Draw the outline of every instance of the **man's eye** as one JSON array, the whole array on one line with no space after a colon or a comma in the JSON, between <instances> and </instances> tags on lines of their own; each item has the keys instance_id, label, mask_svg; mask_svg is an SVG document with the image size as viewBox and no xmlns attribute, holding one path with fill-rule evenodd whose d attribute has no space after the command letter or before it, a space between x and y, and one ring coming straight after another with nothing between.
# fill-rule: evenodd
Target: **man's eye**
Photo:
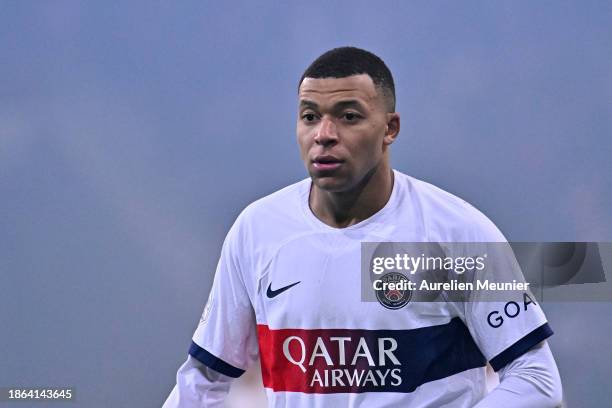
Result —
<instances>
[{"instance_id":1,"label":"man's eye","mask_svg":"<svg viewBox=\"0 0 612 408\"><path fill-rule=\"evenodd\" d=\"M313 113L307 113L302 115L302 119L307 122L311 122L315 120L316 117L315 116Z\"/></svg>"},{"instance_id":2,"label":"man's eye","mask_svg":"<svg viewBox=\"0 0 612 408\"><path fill-rule=\"evenodd\" d=\"M344 114L344 118L348 121L356 121L358 118L359 120L359 115L353 112L347 112Z\"/></svg>"}]
</instances>

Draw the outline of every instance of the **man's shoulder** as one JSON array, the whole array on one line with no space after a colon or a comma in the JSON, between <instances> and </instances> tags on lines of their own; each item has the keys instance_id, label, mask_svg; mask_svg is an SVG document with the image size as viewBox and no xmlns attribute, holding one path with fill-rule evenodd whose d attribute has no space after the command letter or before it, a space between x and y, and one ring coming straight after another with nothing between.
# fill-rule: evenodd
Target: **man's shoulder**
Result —
<instances>
[{"instance_id":1,"label":"man's shoulder","mask_svg":"<svg viewBox=\"0 0 612 408\"><path fill-rule=\"evenodd\" d=\"M307 200L307 196L309 187L309 178L284 187L253 202L243 209L231 230L239 231L241 235L250 235L259 241L266 240L267 237L273 240L294 231L298 230L304 226L303 201Z\"/></svg>"},{"instance_id":2,"label":"man's shoulder","mask_svg":"<svg viewBox=\"0 0 612 408\"><path fill-rule=\"evenodd\" d=\"M472 204L461 198L432 184L396 171L396 174L400 180L407 188L408 199L418 210L431 240L448 241L506 241L503 235L491 220Z\"/></svg>"},{"instance_id":3,"label":"man's shoulder","mask_svg":"<svg viewBox=\"0 0 612 408\"><path fill-rule=\"evenodd\" d=\"M243 261L249 258L250 265L265 265L283 243L302 234L309 228L305 220L302 200L307 200L309 185L307 179L288 186L261 198L248 205L239 215L227 235L226 242Z\"/></svg>"},{"instance_id":4,"label":"man's shoulder","mask_svg":"<svg viewBox=\"0 0 612 408\"><path fill-rule=\"evenodd\" d=\"M243 211L243 216L256 221L264 220L268 217L292 217L298 215L302 210L303 200L307 199L309 187L309 179L304 179L299 181L258 199L247 206Z\"/></svg>"},{"instance_id":5,"label":"man's shoulder","mask_svg":"<svg viewBox=\"0 0 612 408\"><path fill-rule=\"evenodd\" d=\"M419 200L420 204L424 206L429 215L447 215L478 216L483 214L465 200L433 184L401 173L399 173L403 179L404 183L408 185L411 195Z\"/></svg>"}]
</instances>

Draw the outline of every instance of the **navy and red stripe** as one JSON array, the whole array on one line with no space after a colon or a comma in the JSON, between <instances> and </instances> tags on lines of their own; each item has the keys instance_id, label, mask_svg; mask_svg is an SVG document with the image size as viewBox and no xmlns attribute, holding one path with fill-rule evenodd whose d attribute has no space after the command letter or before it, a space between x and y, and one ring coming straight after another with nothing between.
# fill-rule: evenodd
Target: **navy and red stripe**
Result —
<instances>
[{"instance_id":1,"label":"navy and red stripe","mask_svg":"<svg viewBox=\"0 0 612 408\"><path fill-rule=\"evenodd\" d=\"M459 318L454 318L447 324L408 330L319 329L285 329L271 330L265 325L258 325L258 331L263 381L265 387L277 391L289 391L309 393L343 393L380 392L411 392L424 383L444 378L474 368L486 366L486 360L473 340L467 328ZM316 369L320 373L332 369L346 369L348 374L354 374L354 370L378 370L384 373L388 369L399 369L400 385L393 385L390 376L386 378L383 385L377 373L377 385L371 382L348 385L322 386L319 381L312 381ZM345 343L345 365L339 365L339 348L336 343L328 343L327 350L335 365L329 366L323 357L315 357L312 366L308 364L318 337L326 339L333 337L347 337L352 340ZM283 352L283 343L290 336L299 337L303 342L307 351L304 363L305 373L299 366L288 361ZM402 365L396 365L387 358L384 365L379 365L378 342L379 338L394 338L398 346L393 353ZM364 337L376 365L371 367L365 357L359 357L354 366L350 364L360 338ZM290 344L289 350L294 360L301 360L301 346L296 340Z\"/></svg>"}]
</instances>

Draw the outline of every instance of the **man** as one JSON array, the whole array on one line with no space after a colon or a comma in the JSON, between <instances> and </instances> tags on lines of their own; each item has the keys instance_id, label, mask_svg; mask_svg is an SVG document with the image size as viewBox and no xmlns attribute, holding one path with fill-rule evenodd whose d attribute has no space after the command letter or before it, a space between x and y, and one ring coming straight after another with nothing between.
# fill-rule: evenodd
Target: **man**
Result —
<instances>
[{"instance_id":1,"label":"man","mask_svg":"<svg viewBox=\"0 0 612 408\"><path fill-rule=\"evenodd\" d=\"M561 389L557 368L545 340L552 333L538 304L527 300L518 313L511 309L509 323L485 323L495 312L493 303L477 303L459 307L454 302L412 303L394 292L390 303L361 301L361 242L505 242L504 237L486 217L465 202L433 186L390 169L389 150L400 131L400 116L395 111L394 79L382 60L369 52L350 46L328 51L312 63L300 79L297 140L310 177L251 204L241 213L225 240L211 293L186 361L177 373L177 382L164 407L220 407L232 381L260 356L269 407L383 407L392 406L419 407L553 407L560 403ZM488 361L499 374L500 384L486 395L485 370Z\"/></svg>"}]
</instances>

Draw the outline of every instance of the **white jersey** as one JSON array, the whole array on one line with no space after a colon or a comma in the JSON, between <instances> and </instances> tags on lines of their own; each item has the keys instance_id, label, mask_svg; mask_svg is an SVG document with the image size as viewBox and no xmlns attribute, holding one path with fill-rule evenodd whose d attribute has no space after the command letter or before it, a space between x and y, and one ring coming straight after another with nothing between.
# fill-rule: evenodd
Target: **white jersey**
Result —
<instances>
[{"instance_id":1,"label":"white jersey","mask_svg":"<svg viewBox=\"0 0 612 408\"><path fill-rule=\"evenodd\" d=\"M261 360L263 381L270 407L471 407L486 394L485 367L488 361L497 371L552 334L539 305L521 298L520 308L510 308L509 318L491 324L490 315L503 311L504 303L477 302L462 306L452 302L409 303L394 311L377 302L364 302L361 298L361 242L504 242L505 238L487 218L466 202L431 185L394 170L394 185L389 201L380 211L360 223L341 229L330 227L315 217L308 205L311 179L303 180L253 203L243 211L227 235L208 302L194 336L189 353L207 366L225 375L237 377L259 356Z\"/></svg>"}]
</instances>

